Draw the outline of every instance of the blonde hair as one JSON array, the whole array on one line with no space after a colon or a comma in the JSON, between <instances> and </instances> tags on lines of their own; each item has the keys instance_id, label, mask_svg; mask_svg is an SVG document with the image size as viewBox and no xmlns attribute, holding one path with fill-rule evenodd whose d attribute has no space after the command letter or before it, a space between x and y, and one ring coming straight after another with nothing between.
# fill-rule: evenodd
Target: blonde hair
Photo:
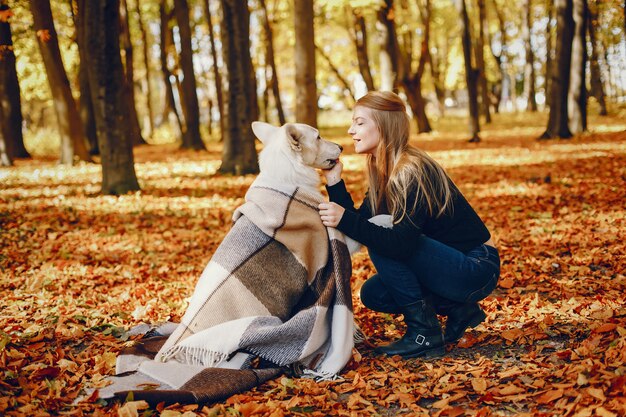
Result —
<instances>
[{"instance_id":1,"label":"blonde hair","mask_svg":"<svg viewBox=\"0 0 626 417\"><path fill-rule=\"evenodd\" d=\"M395 93L383 91L371 91L357 101L356 106L371 109L371 116L379 131L380 141L374 155L368 155L367 166L369 185L369 203L373 214L379 214L385 207L392 216L394 223L400 222L407 213L410 217L421 203L430 215L439 217L450 208L452 195L450 180L441 166L425 152L408 144L410 125L410 121L404 101ZM407 196L415 188L416 197L409 207Z\"/></svg>"}]
</instances>

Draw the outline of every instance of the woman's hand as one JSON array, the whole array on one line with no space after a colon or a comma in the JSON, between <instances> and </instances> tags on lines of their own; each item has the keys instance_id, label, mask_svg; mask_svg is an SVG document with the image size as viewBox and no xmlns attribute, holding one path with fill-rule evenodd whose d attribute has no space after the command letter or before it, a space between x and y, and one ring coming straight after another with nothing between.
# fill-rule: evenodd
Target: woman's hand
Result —
<instances>
[{"instance_id":1,"label":"woman's hand","mask_svg":"<svg viewBox=\"0 0 626 417\"><path fill-rule=\"evenodd\" d=\"M327 185L330 186L334 185L341 181L341 176L343 168L343 165L341 161L338 161L333 167L327 170L321 170L326 180Z\"/></svg>"},{"instance_id":2,"label":"woman's hand","mask_svg":"<svg viewBox=\"0 0 626 417\"><path fill-rule=\"evenodd\" d=\"M343 207L333 202L327 202L323 203L320 203L318 207L319 211L320 217L324 226L329 227L336 227L339 223L345 211Z\"/></svg>"}]
</instances>

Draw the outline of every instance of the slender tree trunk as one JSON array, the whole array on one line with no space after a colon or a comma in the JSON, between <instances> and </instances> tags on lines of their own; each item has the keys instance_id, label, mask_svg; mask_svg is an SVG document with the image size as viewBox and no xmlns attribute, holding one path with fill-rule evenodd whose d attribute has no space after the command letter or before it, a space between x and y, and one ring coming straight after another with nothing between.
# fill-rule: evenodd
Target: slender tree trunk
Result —
<instances>
[{"instance_id":1,"label":"slender tree trunk","mask_svg":"<svg viewBox=\"0 0 626 417\"><path fill-rule=\"evenodd\" d=\"M313 0L294 0L295 30L295 66L296 90L295 94L296 98L296 121L308 124L314 127L317 127L317 100L316 71L314 33L314 19Z\"/></svg>"},{"instance_id":2,"label":"slender tree trunk","mask_svg":"<svg viewBox=\"0 0 626 417\"><path fill-rule=\"evenodd\" d=\"M266 37L267 48L266 51L266 66L269 65L271 74L270 73L269 86L272 91L278 115L280 126L286 123L280 92L276 66L273 42L273 30L270 23L265 0L259 0L261 6L263 10L263 24Z\"/></svg>"},{"instance_id":3,"label":"slender tree trunk","mask_svg":"<svg viewBox=\"0 0 626 417\"><path fill-rule=\"evenodd\" d=\"M219 113L220 141L223 141L225 129L225 123L226 117L224 109L224 96L222 84L222 80L217 57L217 53L213 25L213 20L209 0L204 0L204 9L209 31L209 37L211 48L211 54L213 62L212 66L214 78L216 95Z\"/></svg>"},{"instance_id":4,"label":"slender tree trunk","mask_svg":"<svg viewBox=\"0 0 626 417\"><path fill-rule=\"evenodd\" d=\"M552 78L551 80L553 69L553 51L552 32L554 9L554 0L547 0L546 9L547 18L546 35L546 53L545 76L545 88L546 106L550 106L552 97Z\"/></svg>"},{"instance_id":5,"label":"slender tree trunk","mask_svg":"<svg viewBox=\"0 0 626 417\"><path fill-rule=\"evenodd\" d=\"M173 88L171 80L172 74L167 64L168 58L168 49L173 43L172 34L169 25L170 20L170 15L166 9L166 0L160 0L159 6L160 22L160 56L161 70L163 75L165 95L164 106L162 118L167 119L173 112L182 137L183 131L183 127L181 119L177 109L176 108L176 101L173 92Z\"/></svg>"},{"instance_id":6,"label":"slender tree trunk","mask_svg":"<svg viewBox=\"0 0 626 417\"><path fill-rule=\"evenodd\" d=\"M445 78L447 71L446 64L447 60L448 42L446 36L444 46L439 45L436 49L437 51L435 56L429 50L429 58L431 74L437 99L440 117L443 117L445 113L445 100L446 96L445 85Z\"/></svg>"},{"instance_id":7,"label":"slender tree trunk","mask_svg":"<svg viewBox=\"0 0 626 417\"><path fill-rule=\"evenodd\" d=\"M101 153L102 173L102 194L119 195L139 190L139 186L134 168L131 127L129 123L129 115L124 104L127 98L124 91L124 73L120 53L120 7L119 0L100 1L86 0L79 0L79 12L83 16L79 19L83 24L89 81L96 119L96 123Z\"/></svg>"},{"instance_id":8,"label":"slender tree trunk","mask_svg":"<svg viewBox=\"0 0 626 417\"><path fill-rule=\"evenodd\" d=\"M131 126L133 145L147 144L143 138L136 109L134 81L133 47L130 35L128 11L126 0L120 0L120 26L121 36L120 40L124 51L124 58L125 80L126 78L125 88L127 99L127 109Z\"/></svg>"},{"instance_id":9,"label":"slender tree trunk","mask_svg":"<svg viewBox=\"0 0 626 417\"><path fill-rule=\"evenodd\" d=\"M492 54L498 65L500 78L493 92L495 97L494 111L498 113L505 94L505 87L509 88L510 84L507 71L508 57L506 52L508 47L505 24L505 20L501 9L496 0L492 0L492 4L497 16L498 24L498 30L500 38L500 53L497 55L494 49L492 40L490 42L490 46ZM506 92L506 93L510 98L510 93Z\"/></svg>"},{"instance_id":10,"label":"slender tree trunk","mask_svg":"<svg viewBox=\"0 0 626 417\"><path fill-rule=\"evenodd\" d=\"M568 94L568 125L572 134L578 134L587 130L587 93L585 79L587 59L586 36L587 31L588 9L587 0L573 0L573 18L575 26L572 45L570 82Z\"/></svg>"},{"instance_id":11,"label":"slender tree trunk","mask_svg":"<svg viewBox=\"0 0 626 417\"><path fill-rule=\"evenodd\" d=\"M358 65L359 65L359 70L368 91L374 91L375 87L370 68L367 47L367 30L364 18L360 10L349 8L350 9L349 13L354 20L354 27L351 36L355 45Z\"/></svg>"},{"instance_id":12,"label":"slender tree trunk","mask_svg":"<svg viewBox=\"0 0 626 417\"><path fill-rule=\"evenodd\" d=\"M466 7L465 0L455 0L455 4L459 15L459 23L462 33L462 42L465 66L466 80L467 88L468 92L469 110L471 142L478 142L481 140L478 134L480 130L478 109L477 90L477 72L472 66L472 61L471 40L469 28L469 20Z\"/></svg>"},{"instance_id":13,"label":"slender tree trunk","mask_svg":"<svg viewBox=\"0 0 626 417\"><path fill-rule=\"evenodd\" d=\"M145 118L147 126L147 134L149 138L153 135L154 127L154 113L152 105L152 91L150 81L152 76L151 71L148 38L147 32L143 21L140 0L136 0L135 4L138 24L141 36L143 61L145 69L145 77L142 81L142 89L146 95L147 118Z\"/></svg>"},{"instance_id":14,"label":"slender tree trunk","mask_svg":"<svg viewBox=\"0 0 626 417\"><path fill-rule=\"evenodd\" d=\"M379 53L379 67L381 82L381 90L397 92L399 80L402 76L397 72L399 71L398 58L398 43L396 35L394 21L390 18L393 14L393 0L385 0L385 6L379 9L377 16L378 19L376 25L378 37L378 41L380 46Z\"/></svg>"},{"instance_id":15,"label":"slender tree trunk","mask_svg":"<svg viewBox=\"0 0 626 417\"><path fill-rule=\"evenodd\" d=\"M606 103L602 74L599 63L599 48L596 36L597 14L597 6L595 3L591 3L589 8L588 23L588 29L591 48L590 70L591 74L590 78L591 90L590 88L591 93L597 100L600 107L600 111L599 114L604 116L608 114Z\"/></svg>"},{"instance_id":16,"label":"slender tree trunk","mask_svg":"<svg viewBox=\"0 0 626 417\"><path fill-rule=\"evenodd\" d=\"M258 105L256 99L256 85L250 52L249 24L250 20L249 12L246 0L221 0L223 14L221 35L226 67L228 74L228 93L227 128L225 132L222 161L219 171L223 173L240 175L250 173L258 173L258 166L254 135L250 124L258 118Z\"/></svg>"},{"instance_id":17,"label":"slender tree trunk","mask_svg":"<svg viewBox=\"0 0 626 417\"><path fill-rule=\"evenodd\" d=\"M16 60L13 48L12 36L10 27L9 18L5 20L0 20L0 106L3 115L0 119L0 129L4 130L5 150L9 150L11 158L29 158L30 156L24 145L22 126L23 119L21 107L20 88L17 76L16 65ZM8 11L9 8L5 0L0 1L0 11Z\"/></svg>"},{"instance_id":18,"label":"slender tree trunk","mask_svg":"<svg viewBox=\"0 0 626 417\"><path fill-rule=\"evenodd\" d=\"M80 99L78 103L78 109L81 120L84 135L88 142L90 155L99 155L99 150L93 105L88 77L87 60L85 53L86 49L84 45L85 40L83 30L84 26L80 20L83 15L80 11L77 15L73 15L76 32L76 42L78 46L80 60L78 77L80 93ZM76 2L79 7L85 7L83 2Z\"/></svg>"},{"instance_id":19,"label":"slender tree trunk","mask_svg":"<svg viewBox=\"0 0 626 417\"><path fill-rule=\"evenodd\" d=\"M178 23L181 47L180 57L183 74L182 86L183 96L180 100L185 102L185 120L186 130L183 136L183 148L199 150L206 149L200 134L199 105L197 95L197 90L196 81L193 64L193 54L191 38L191 30L189 20L189 9L187 0L174 0L174 7L176 18Z\"/></svg>"},{"instance_id":20,"label":"slender tree trunk","mask_svg":"<svg viewBox=\"0 0 626 417\"><path fill-rule=\"evenodd\" d=\"M343 86L345 92L347 92L353 103L356 101L354 94L351 89L350 84L341 73L337 67L333 64L329 56L320 48L316 44L316 50L328 64L329 68L335 75L337 79Z\"/></svg>"},{"instance_id":21,"label":"slender tree trunk","mask_svg":"<svg viewBox=\"0 0 626 417\"><path fill-rule=\"evenodd\" d=\"M532 0L525 0L523 8L522 36L525 46L526 63L525 63L524 92L527 99L526 110L533 112L537 111L537 105L535 97L535 82L534 59L534 55L531 38L532 18L531 20L532 4Z\"/></svg>"},{"instance_id":22,"label":"slender tree trunk","mask_svg":"<svg viewBox=\"0 0 626 417\"><path fill-rule=\"evenodd\" d=\"M61 151L60 164L73 164L75 156L84 161L91 161L83 133L83 129L75 101L72 95L68 78L64 68L58 44L58 40L52 17L49 0L30 0L30 7L33 17L37 40L42 56L47 75L48 82L52 93L54 106L59 125L59 132L61 139Z\"/></svg>"},{"instance_id":23,"label":"slender tree trunk","mask_svg":"<svg viewBox=\"0 0 626 417\"><path fill-rule=\"evenodd\" d=\"M2 106L0 106L0 161L0 166L4 166L4 167L13 165L13 160L11 156L12 152L10 148L10 143L7 138L6 130L5 118Z\"/></svg>"},{"instance_id":24,"label":"slender tree trunk","mask_svg":"<svg viewBox=\"0 0 626 417\"><path fill-rule=\"evenodd\" d=\"M570 138L572 134L568 126L568 92L570 83L570 79L572 52L572 43L574 35L574 22L572 13L573 7L572 0L556 0L557 33L556 40L556 49L555 54L556 66L554 66L551 75L551 101L548 124L545 132L541 135L540 139L555 138Z\"/></svg>"},{"instance_id":25,"label":"slender tree trunk","mask_svg":"<svg viewBox=\"0 0 626 417\"><path fill-rule=\"evenodd\" d=\"M407 52L407 58L403 60L404 68L402 72L404 75L401 81L414 117L416 121L417 127L419 133L426 133L432 130L425 111L426 104L422 95L421 82L429 55L430 23L430 1L426 0L424 4L420 4L420 11L424 28L417 71L411 75L411 64L412 60L411 55Z\"/></svg>"},{"instance_id":26,"label":"slender tree trunk","mask_svg":"<svg viewBox=\"0 0 626 417\"><path fill-rule=\"evenodd\" d=\"M485 123L491 123L490 104L485 62L484 55L484 43L485 35L484 31L486 24L485 0L478 0L479 18L479 33L476 45L476 61L478 73L478 80L480 89L481 107L481 111L485 118Z\"/></svg>"}]
</instances>

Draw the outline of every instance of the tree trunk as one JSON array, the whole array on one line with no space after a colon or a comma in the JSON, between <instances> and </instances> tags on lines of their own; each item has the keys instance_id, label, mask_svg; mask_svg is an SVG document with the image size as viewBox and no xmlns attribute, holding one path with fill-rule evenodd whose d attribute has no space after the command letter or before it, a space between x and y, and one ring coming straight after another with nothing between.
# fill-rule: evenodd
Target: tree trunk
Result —
<instances>
[{"instance_id":1,"label":"tree trunk","mask_svg":"<svg viewBox=\"0 0 626 417\"><path fill-rule=\"evenodd\" d=\"M59 125L59 132L61 139L61 151L60 164L73 164L75 156L84 161L91 161L83 134L83 129L75 101L72 95L68 78L64 68L59 48L57 35L54 25L49 0L30 0L30 7L33 17L37 40L44 64L53 99L54 106Z\"/></svg>"},{"instance_id":2,"label":"tree trunk","mask_svg":"<svg viewBox=\"0 0 626 417\"><path fill-rule=\"evenodd\" d=\"M134 83L133 47L130 35L128 11L126 0L120 0L120 40L124 53L125 85L125 90L127 98L127 109L131 126L132 138L133 145L147 144L143 138L136 109L136 105Z\"/></svg>"},{"instance_id":3,"label":"tree trunk","mask_svg":"<svg viewBox=\"0 0 626 417\"><path fill-rule=\"evenodd\" d=\"M500 53L497 55L493 47L493 43L490 39L490 47L492 54L498 65L499 71L499 79L492 92L495 98L494 109L495 114L499 112L501 103L506 93L510 97L510 93L506 92L505 87L509 88L510 84L506 67L508 63L507 50L507 40L505 24L505 20L500 6L498 5L496 0L491 1L498 20L498 30L500 38Z\"/></svg>"},{"instance_id":4,"label":"tree trunk","mask_svg":"<svg viewBox=\"0 0 626 417\"><path fill-rule=\"evenodd\" d=\"M596 36L597 16L597 6L593 3L589 5L588 26L589 37L591 46L590 73L591 71L590 81L591 87L590 92L597 100L600 107L600 111L599 114L604 116L608 114L602 76L599 63L599 48Z\"/></svg>"},{"instance_id":5,"label":"tree trunk","mask_svg":"<svg viewBox=\"0 0 626 417\"><path fill-rule=\"evenodd\" d=\"M546 35L546 54L545 77L545 89L544 93L546 98L546 106L551 106L552 92L552 87L551 80L553 69L553 54L552 29L552 25L554 10L554 0L547 0L546 9L547 18Z\"/></svg>"},{"instance_id":6,"label":"tree trunk","mask_svg":"<svg viewBox=\"0 0 626 417\"><path fill-rule=\"evenodd\" d=\"M476 61L478 73L478 80L480 88L481 106L481 111L485 118L485 123L491 123L489 92L487 83L486 70L484 55L484 42L485 36L484 31L486 24L485 0L478 0L479 18L479 33L476 45Z\"/></svg>"},{"instance_id":7,"label":"tree trunk","mask_svg":"<svg viewBox=\"0 0 626 417\"><path fill-rule=\"evenodd\" d=\"M381 82L381 90L397 92L399 80L402 76L397 72L399 71L398 58L398 45L393 18L393 0L385 0L385 6L379 9L377 16L378 19L376 24L379 46L379 67Z\"/></svg>"},{"instance_id":8,"label":"tree trunk","mask_svg":"<svg viewBox=\"0 0 626 417\"><path fill-rule=\"evenodd\" d=\"M29 158L30 156L24 145L22 126L23 117L21 109L20 88L17 76L15 55L13 49L12 35L8 18L5 20L0 19L0 106L3 115L0 119L0 128L4 131L5 151L10 152L10 158ZM0 1L0 11L7 11L9 8L4 1Z\"/></svg>"},{"instance_id":9,"label":"tree trunk","mask_svg":"<svg viewBox=\"0 0 626 417\"><path fill-rule=\"evenodd\" d=\"M429 50L429 57L431 76L434 86L434 88L437 99L439 111L439 116L443 117L445 113L445 100L446 96L445 85L445 78L447 71L447 60L448 42L446 37L444 46L438 45L436 49L437 50L435 57Z\"/></svg>"},{"instance_id":10,"label":"tree trunk","mask_svg":"<svg viewBox=\"0 0 626 417\"><path fill-rule=\"evenodd\" d=\"M469 20L466 7L465 0L455 0L455 4L459 15L459 24L461 28L462 36L462 42L465 66L465 74L467 87L469 107L470 131L471 137L469 142L478 142L481 140L478 134L480 130L479 121L477 93L477 72L472 66L472 61L471 40L469 28Z\"/></svg>"},{"instance_id":11,"label":"tree trunk","mask_svg":"<svg viewBox=\"0 0 626 417\"><path fill-rule=\"evenodd\" d=\"M375 90L375 85L371 73L367 48L367 30L364 17L360 11L355 9L350 8L350 13L354 20L354 27L351 33L356 50L357 59L360 73L368 91L372 91Z\"/></svg>"},{"instance_id":12,"label":"tree trunk","mask_svg":"<svg viewBox=\"0 0 626 417\"><path fill-rule=\"evenodd\" d=\"M423 4L419 4L422 21L424 28L420 51L420 56L417 70L415 74L411 74L411 67L412 57L410 52L406 52L406 59L401 60L405 68L401 71L404 75L401 81L415 120L416 120L417 128L419 133L428 133L432 130L425 111L426 104L422 94L421 85L421 81L429 55L430 23L430 1L426 0Z\"/></svg>"},{"instance_id":13,"label":"tree trunk","mask_svg":"<svg viewBox=\"0 0 626 417\"><path fill-rule=\"evenodd\" d=\"M249 30L250 16L246 0L221 0L223 14L221 35L226 67L228 73L227 128L225 132L222 161L219 171L223 173L239 175L251 173L258 173L258 166L254 135L250 124L258 118L258 105L256 99L256 85L250 52L250 45Z\"/></svg>"},{"instance_id":14,"label":"tree trunk","mask_svg":"<svg viewBox=\"0 0 626 417\"><path fill-rule=\"evenodd\" d=\"M523 20L522 25L522 36L525 47L526 62L525 64L524 93L527 99L526 110L533 112L537 111L537 105L535 97L535 82L534 59L534 55L531 38L532 18L531 20L532 4L532 0L525 0L524 3L522 16Z\"/></svg>"},{"instance_id":15,"label":"tree trunk","mask_svg":"<svg viewBox=\"0 0 626 417\"><path fill-rule=\"evenodd\" d=\"M183 131L182 122L176 106L176 101L173 92L173 88L171 80L172 73L170 71L167 63L168 59L168 49L173 44L172 33L169 26L170 16L166 9L166 0L160 0L159 6L160 22L160 56L161 70L163 75L165 95L164 106L162 117L163 119L167 119L173 112L182 137Z\"/></svg>"},{"instance_id":16,"label":"tree trunk","mask_svg":"<svg viewBox=\"0 0 626 417\"><path fill-rule=\"evenodd\" d=\"M209 0L204 0L204 7L205 15L207 20L213 65L213 71L215 86L219 115L220 137L219 141L223 141L225 129L225 124L226 116L224 110L224 103L222 81L221 75L217 58L217 54L213 24L212 14L210 8Z\"/></svg>"},{"instance_id":17,"label":"tree trunk","mask_svg":"<svg viewBox=\"0 0 626 417\"><path fill-rule=\"evenodd\" d=\"M154 113L152 105L152 91L150 82L151 78L151 66L150 68L148 37L147 32L143 21L140 0L136 0L135 4L139 30L141 35L142 49L143 61L145 69L145 77L142 81L142 89L146 95L146 105L148 114L145 119L147 123L147 134L149 138L153 135L154 127Z\"/></svg>"},{"instance_id":18,"label":"tree trunk","mask_svg":"<svg viewBox=\"0 0 626 417\"><path fill-rule=\"evenodd\" d=\"M572 135L568 125L568 92L570 83L570 79L572 52L572 43L574 35L574 22L572 14L573 7L572 0L556 0L557 34L556 38L555 65L552 70L551 77L551 101L548 124L545 132L541 135L540 139L555 138L570 138Z\"/></svg>"},{"instance_id":19,"label":"tree trunk","mask_svg":"<svg viewBox=\"0 0 626 417\"><path fill-rule=\"evenodd\" d=\"M314 19L313 0L294 0L295 30L295 69L296 89L295 93L296 101L296 109L295 114L297 122L305 123L315 127L317 126L317 100L316 73L314 31Z\"/></svg>"},{"instance_id":20,"label":"tree trunk","mask_svg":"<svg viewBox=\"0 0 626 417\"><path fill-rule=\"evenodd\" d=\"M587 57L586 41L588 8L587 0L573 0L573 18L575 26L572 44L570 84L568 94L568 125L572 134L578 134L587 130L587 93L585 80Z\"/></svg>"},{"instance_id":21,"label":"tree trunk","mask_svg":"<svg viewBox=\"0 0 626 417\"><path fill-rule=\"evenodd\" d=\"M266 51L266 65L270 65L270 72L269 87L271 87L278 115L280 126L286 123L280 92L276 66L273 42L273 30L269 21L269 18L265 0L259 0L261 6L263 10L263 24L266 37L267 48Z\"/></svg>"},{"instance_id":22,"label":"tree trunk","mask_svg":"<svg viewBox=\"0 0 626 417\"><path fill-rule=\"evenodd\" d=\"M120 53L120 0L99 1L79 0L79 11L85 37L84 45L87 62L89 80L101 153L102 175L102 194L119 195L139 190L139 187L134 168L131 127L129 123L129 116L125 106L126 98L124 90L124 73Z\"/></svg>"},{"instance_id":23,"label":"tree trunk","mask_svg":"<svg viewBox=\"0 0 626 417\"><path fill-rule=\"evenodd\" d=\"M74 23L76 30L76 42L78 46L80 60L78 77L79 81L80 97L78 105L78 109L83 128L83 132L88 142L90 155L99 155L99 150L93 105L88 77L87 60L85 53L86 49L84 45L85 40L83 30L84 26L80 20L83 15L80 11L77 15L73 15L74 19ZM77 3L80 8L84 3Z\"/></svg>"},{"instance_id":24,"label":"tree trunk","mask_svg":"<svg viewBox=\"0 0 626 417\"><path fill-rule=\"evenodd\" d=\"M8 137L5 120L3 108L0 104L0 166L12 166L13 164L12 151Z\"/></svg>"},{"instance_id":25,"label":"tree trunk","mask_svg":"<svg viewBox=\"0 0 626 417\"><path fill-rule=\"evenodd\" d=\"M182 148L199 150L206 149L201 137L199 127L199 105L197 95L197 90L196 81L193 64L193 55L191 37L191 30L189 20L189 9L187 0L174 0L174 7L176 18L178 23L180 40L180 59L183 75L182 85L183 95L180 100L185 102L185 125L186 129L183 138Z\"/></svg>"},{"instance_id":26,"label":"tree trunk","mask_svg":"<svg viewBox=\"0 0 626 417\"><path fill-rule=\"evenodd\" d=\"M338 68L333 64L329 56L320 48L316 44L316 50L328 64L329 68L335 75L337 79L343 86L345 92L347 92L353 103L356 101L354 94L351 89L350 84L340 72Z\"/></svg>"}]
</instances>

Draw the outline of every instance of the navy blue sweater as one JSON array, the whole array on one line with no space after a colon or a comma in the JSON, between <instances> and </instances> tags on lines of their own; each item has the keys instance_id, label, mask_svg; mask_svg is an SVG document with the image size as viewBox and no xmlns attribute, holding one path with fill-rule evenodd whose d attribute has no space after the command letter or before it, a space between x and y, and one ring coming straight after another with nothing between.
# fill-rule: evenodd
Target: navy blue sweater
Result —
<instances>
[{"instance_id":1,"label":"navy blue sweater","mask_svg":"<svg viewBox=\"0 0 626 417\"><path fill-rule=\"evenodd\" d=\"M354 208L354 203L343 180L334 185L326 187L330 200L340 205L346 209L336 229L381 255L398 260L405 260L413 254L417 246L418 239L422 234L426 236L465 253L489 240L490 234L483 222L451 180L450 184L452 193L452 210L448 210L439 217L430 216L423 205L418 204L417 208L411 216L406 216L391 229L375 225L367 220L373 216L367 197L358 209ZM407 207L412 207L412 201L417 197L414 190L409 196ZM390 214L384 209L377 214Z\"/></svg>"}]
</instances>

